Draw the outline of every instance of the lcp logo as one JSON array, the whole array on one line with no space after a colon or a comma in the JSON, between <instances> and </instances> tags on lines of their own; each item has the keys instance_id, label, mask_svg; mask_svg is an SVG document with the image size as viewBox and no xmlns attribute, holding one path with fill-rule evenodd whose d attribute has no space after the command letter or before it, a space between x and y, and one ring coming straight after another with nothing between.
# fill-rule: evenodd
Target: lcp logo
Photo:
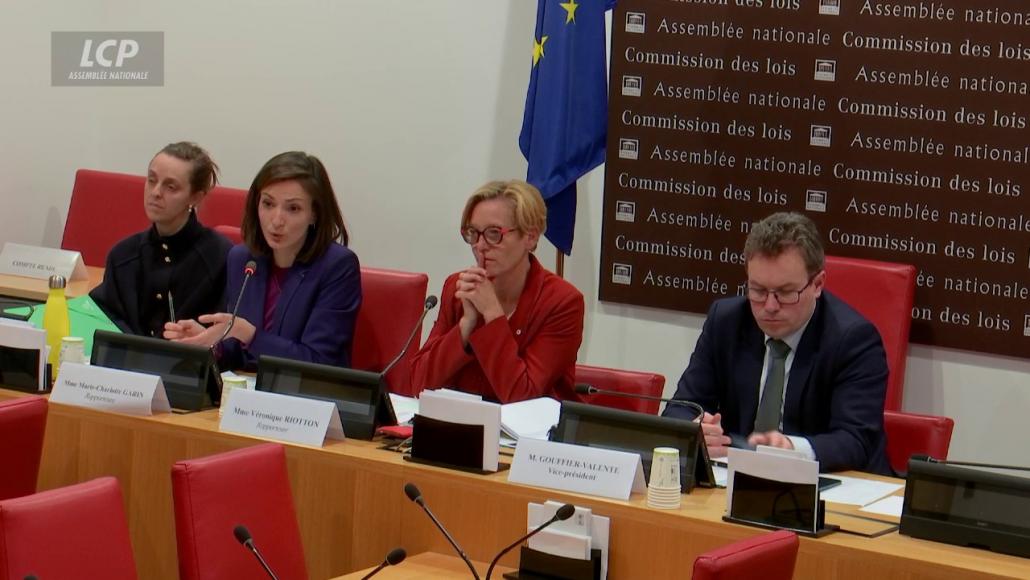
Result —
<instances>
[{"instance_id":1,"label":"lcp logo","mask_svg":"<svg viewBox=\"0 0 1030 580\"><path fill-rule=\"evenodd\" d=\"M63 32L52 32L51 76L53 86L163 86L164 56L163 32Z\"/></svg>"},{"instance_id":2,"label":"lcp logo","mask_svg":"<svg viewBox=\"0 0 1030 580\"><path fill-rule=\"evenodd\" d=\"M99 42L94 50L94 38L87 38L84 43L80 63L80 67L92 67L96 64L108 68L112 67L121 68L127 59L131 59L139 54L140 47L138 41L131 39L109 39ZM117 47L114 60L109 57L108 52Z\"/></svg>"}]
</instances>

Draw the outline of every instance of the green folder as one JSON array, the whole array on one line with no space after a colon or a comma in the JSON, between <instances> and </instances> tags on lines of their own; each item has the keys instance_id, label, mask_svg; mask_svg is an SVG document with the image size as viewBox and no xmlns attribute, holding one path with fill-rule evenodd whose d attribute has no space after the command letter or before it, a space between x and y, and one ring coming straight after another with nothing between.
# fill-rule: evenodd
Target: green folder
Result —
<instances>
[{"instance_id":1,"label":"green folder","mask_svg":"<svg viewBox=\"0 0 1030 580\"><path fill-rule=\"evenodd\" d=\"M91 356L94 332L99 329L115 332L123 332L106 315L88 294L67 300L69 312L70 326L70 335L84 338L85 355L88 360ZM33 306L29 322L38 328L43 328L45 305ZM24 315L29 313L29 307L6 308L6 312Z\"/></svg>"}]
</instances>

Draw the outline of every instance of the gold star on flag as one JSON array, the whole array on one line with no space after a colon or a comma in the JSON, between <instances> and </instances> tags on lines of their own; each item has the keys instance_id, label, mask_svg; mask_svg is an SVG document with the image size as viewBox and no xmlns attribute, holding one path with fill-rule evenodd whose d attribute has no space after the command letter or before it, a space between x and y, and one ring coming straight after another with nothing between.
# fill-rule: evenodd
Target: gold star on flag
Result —
<instances>
[{"instance_id":1,"label":"gold star on flag","mask_svg":"<svg viewBox=\"0 0 1030 580\"><path fill-rule=\"evenodd\" d=\"M575 23L575 11L579 6L574 0L570 0L567 2L560 3L561 7L566 10L567 14L566 19L566 24L571 22Z\"/></svg>"},{"instance_id":2,"label":"gold star on flag","mask_svg":"<svg viewBox=\"0 0 1030 580\"><path fill-rule=\"evenodd\" d=\"M549 37L544 35L539 42L534 39L533 56L533 65L535 66L540 59L544 57L544 45Z\"/></svg>"}]
</instances>

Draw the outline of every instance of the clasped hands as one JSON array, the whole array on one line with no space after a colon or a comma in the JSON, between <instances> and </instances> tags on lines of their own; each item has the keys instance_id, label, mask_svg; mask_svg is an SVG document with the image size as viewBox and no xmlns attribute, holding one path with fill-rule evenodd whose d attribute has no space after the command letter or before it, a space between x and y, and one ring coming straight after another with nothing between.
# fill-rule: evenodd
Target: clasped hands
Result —
<instances>
[{"instance_id":1,"label":"clasped hands","mask_svg":"<svg viewBox=\"0 0 1030 580\"><path fill-rule=\"evenodd\" d=\"M732 439L724 433L721 424L721 413L711 414L704 412L701 423L710 457L716 458L725 457ZM777 431L752 433L748 438L748 442L753 445L763 445L787 449L794 449L793 444L787 436Z\"/></svg>"},{"instance_id":2,"label":"clasped hands","mask_svg":"<svg viewBox=\"0 0 1030 580\"><path fill-rule=\"evenodd\" d=\"M478 323L481 316L485 324L506 315L497 295L496 290L485 269L475 266L461 271L458 275L456 286L455 297L461 301L463 308L463 313L459 325L463 342L467 345L469 337Z\"/></svg>"},{"instance_id":3,"label":"clasped hands","mask_svg":"<svg viewBox=\"0 0 1030 580\"><path fill-rule=\"evenodd\" d=\"M163 333L165 339L183 343L211 347L221 338L232 317L230 313L216 313L198 316L198 320L187 319L165 323ZM235 338L245 345L250 343L256 332L255 326L245 319L238 316L226 338Z\"/></svg>"}]
</instances>

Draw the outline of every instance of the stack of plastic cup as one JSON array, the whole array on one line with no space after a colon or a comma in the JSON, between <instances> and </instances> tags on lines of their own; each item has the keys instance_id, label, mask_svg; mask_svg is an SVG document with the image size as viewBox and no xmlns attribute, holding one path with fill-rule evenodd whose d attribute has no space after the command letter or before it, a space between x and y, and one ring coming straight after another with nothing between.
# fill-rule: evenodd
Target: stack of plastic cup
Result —
<instances>
[{"instance_id":1,"label":"stack of plastic cup","mask_svg":"<svg viewBox=\"0 0 1030 580\"><path fill-rule=\"evenodd\" d=\"M223 385L221 393L221 403L218 410L219 417L223 416L224 410L228 404L229 395L232 389L248 389L248 383L244 377L237 377L236 376L223 378Z\"/></svg>"},{"instance_id":2,"label":"stack of plastic cup","mask_svg":"<svg viewBox=\"0 0 1030 580\"><path fill-rule=\"evenodd\" d=\"M647 492L647 505L652 508L661 509L678 509L681 505L681 489L680 480L679 449L665 447L654 448L649 484Z\"/></svg>"}]
</instances>

